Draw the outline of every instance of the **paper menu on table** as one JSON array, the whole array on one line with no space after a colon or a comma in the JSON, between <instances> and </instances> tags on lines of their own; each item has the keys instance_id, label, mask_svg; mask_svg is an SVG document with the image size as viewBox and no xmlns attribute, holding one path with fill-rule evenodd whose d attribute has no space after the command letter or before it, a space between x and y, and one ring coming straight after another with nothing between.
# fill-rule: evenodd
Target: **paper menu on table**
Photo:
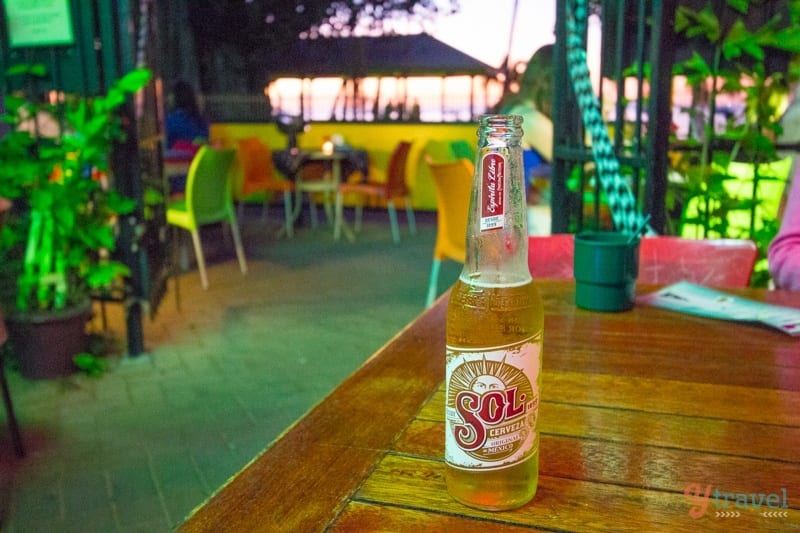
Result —
<instances>
[{"instance_id":1,"label":"paper menu on table","mask_svg":"<svg viewBox=\"0 0 800 533\"><path fill-rule=\"evenodd\" d=\"M638 302L690 314L725 320L757 322L770 326L793 336L800 336L800 309L764 303L733 295L688 282L682 281L663 288L653 293L640 296Z\"/></svg>"}]
</instances>

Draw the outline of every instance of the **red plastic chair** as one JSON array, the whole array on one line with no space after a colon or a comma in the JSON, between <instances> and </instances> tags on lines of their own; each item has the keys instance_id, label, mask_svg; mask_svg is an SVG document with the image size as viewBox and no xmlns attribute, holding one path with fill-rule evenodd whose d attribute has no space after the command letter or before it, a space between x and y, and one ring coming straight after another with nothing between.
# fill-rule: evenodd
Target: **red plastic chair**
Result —
<instances>
[{"instance_id":1,"label":"red plastic chair","mask_svg":"<svg viewBox=\"0 0 800 533\"><path fill-rule=\"evenodd\" d=\"M401 141L396 146L390 157L386 174L387 182L376 182L370 181L355 183L344 182L339 185L336 200L336 217L335 240L339 239L343 218L342 207L344 194L357 194L364 198L376 198L384 200L387 206L393 240L396 245L400 242L400 236L395 204L397 200L402 200L406 213L408 227L411 235L416 234L416 227L410 189L406 182L406 170L408 158L411 147L411 142ZM363 203L357 203L355 211L355 232L359 231L361 226Z\"/></svg>"},{"instance_id":2,"label":"red plastic chair","mask_svg":"<svg viewBox=\"0 0 800 533\"><path fill-rule=\"evenodd\" d=\"M714 288L740 288L748 286L757 256L757 247L752 241L740 239L692 239L670 236L642 237L640 247L639 282L650 284L669 284L684 280ZM533 278L573 279L574 234L557 234L548 236L529 236L529 267Z\"/></svg>"}]
</instances>

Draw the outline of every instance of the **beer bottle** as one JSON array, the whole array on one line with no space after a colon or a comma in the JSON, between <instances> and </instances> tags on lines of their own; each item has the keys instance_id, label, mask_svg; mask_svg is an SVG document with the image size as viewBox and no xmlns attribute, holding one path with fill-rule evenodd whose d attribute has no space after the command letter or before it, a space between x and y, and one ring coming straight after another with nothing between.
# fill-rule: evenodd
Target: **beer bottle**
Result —
<instances>
[{"instance_id":1,"label":"beer bottle","mask_svg":"<svg viewBox=\"0 0 800 533\"><path fill-rule=\"evenodd\" d=\"M487 115L480 118L478 150L473 181L466 239L466 260L463 270L451 291L447 312L446 339L446 439L445 446L446 480L449 493L457 500L469 506L487 510L503 510L522 506L534 497L538 481L539 435L537 425L543 342L543 310L540 296L532 281L528 266L526 212L521 141L522 117L515 115Z\"/></svg>"}]
</instances>

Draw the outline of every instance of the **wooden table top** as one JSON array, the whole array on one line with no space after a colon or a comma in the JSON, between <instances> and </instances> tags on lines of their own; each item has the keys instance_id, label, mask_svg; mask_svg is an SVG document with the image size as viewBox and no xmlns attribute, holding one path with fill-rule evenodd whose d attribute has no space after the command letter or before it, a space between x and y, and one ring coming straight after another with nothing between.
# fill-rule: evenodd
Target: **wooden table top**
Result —
<instances>
[{"instance_id":1,"label":"wooden table top","mask_svg":"<svg viewBox=\"0 0 800 533\"><path fill-rule=\"evenodd\" d=\"M770 329L702 318L642 305L627 313L597 313L574 308L574 283L538 281L546 311L541 412L540 481L535 499L518 510L499 512L475 511L450 499L444 483L444 355L446 296L441 298L372 357L360 369L233 478L187 519L181 531L519 531L532 528L551 530L678 531L718 529L731 531L786 530L800 528L800 340ZM756 299L800 308L800 293L747 289L735 293ZM640 294L655 288L639 287Z\"/></svg>"}]
</instances>

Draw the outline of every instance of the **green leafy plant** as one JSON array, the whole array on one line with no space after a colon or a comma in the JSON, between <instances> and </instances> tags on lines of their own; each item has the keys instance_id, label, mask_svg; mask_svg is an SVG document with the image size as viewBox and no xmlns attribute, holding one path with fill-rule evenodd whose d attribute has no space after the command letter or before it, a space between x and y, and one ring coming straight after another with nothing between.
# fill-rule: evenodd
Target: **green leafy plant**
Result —
<instances>
[{"instance_id":1,"label":"green leafy plant","mask_svg":"<svg viewBox=\"0 0 800 533\"><path fill-rule=\"evenodd\" d=\"M774 216L765 216L762 211L765 201L760 192L766 182L785 179L771 167L778 158L774 140L780 132L778 104L786 94L790 82L799 79L797 69L770 70L770 60L780 54L800 53L800 3L796 0L715 0L698 10L681 5L676 12L675 31L688 39L699 39L699 46L710 51L710 61L695 51L689 59L675 66L674 74L684 76L696 94L707 94L708 110L697 138L687 140L689 149L675 166L683 177L683 181L671 183L667 202L682 208L669 210L678 217L672 230L681 233L687 225L698 229L697 237L752 238L760 249L760 258L753 280L753 285L765 285L769 278L766 267L766 251L778 227ZM744 118L739 122L730 120L722 132L717 132L714 126L718 95L734 95L744 100ZM766 7L786 7L754 28L750 17ZM744 179L749 181L747 196L736 191ZM742 162L749 166L751 176L741 177ZM694 118L701 110L692 108L689 112Z\"/></svg>"},{"instance_id":2,"label":"green leafy plant","mask_svg":"<svg viewBox=\"0 0 800 533\"><path fill-rule=\"evenodd\" d=\"M89 353L82 353L76 355L73 359L75 366L88 376L94 378L100 377L108 368L108 364L107 360Z\"/></svg>"},{"instance_id":3,"label":"green leafy plant","mask_svg":"<svg viewBox=\"0 0 800 533\"><path fill-rule=\"evenodd\" d=\"M142 88L150 78L150 72L143 68L132 71L112 85L106 94L93 97L58 95L55 103L44 102L36 97L39 83L47 74L42 65L17 65L8 70L7 75L25 80L26 91L6 95L3 121L10 125L9 131L0 138L0 196L14 200L14 207L0 234L0 257L6 266L4 274L14 280L4 284L17 287L10 307L18 313L58 310L86 301L91 290L103 287L129 274L129 268L110 257L115 244L115 220L118 215L132 212L136 201L124 197L110 188L107 182L108 158L113 142L123 139L120 116L116 112L131 94ZM42 120L57 124L58 134L51 137L42 133Z\"/></svg>"}]
</instances>

